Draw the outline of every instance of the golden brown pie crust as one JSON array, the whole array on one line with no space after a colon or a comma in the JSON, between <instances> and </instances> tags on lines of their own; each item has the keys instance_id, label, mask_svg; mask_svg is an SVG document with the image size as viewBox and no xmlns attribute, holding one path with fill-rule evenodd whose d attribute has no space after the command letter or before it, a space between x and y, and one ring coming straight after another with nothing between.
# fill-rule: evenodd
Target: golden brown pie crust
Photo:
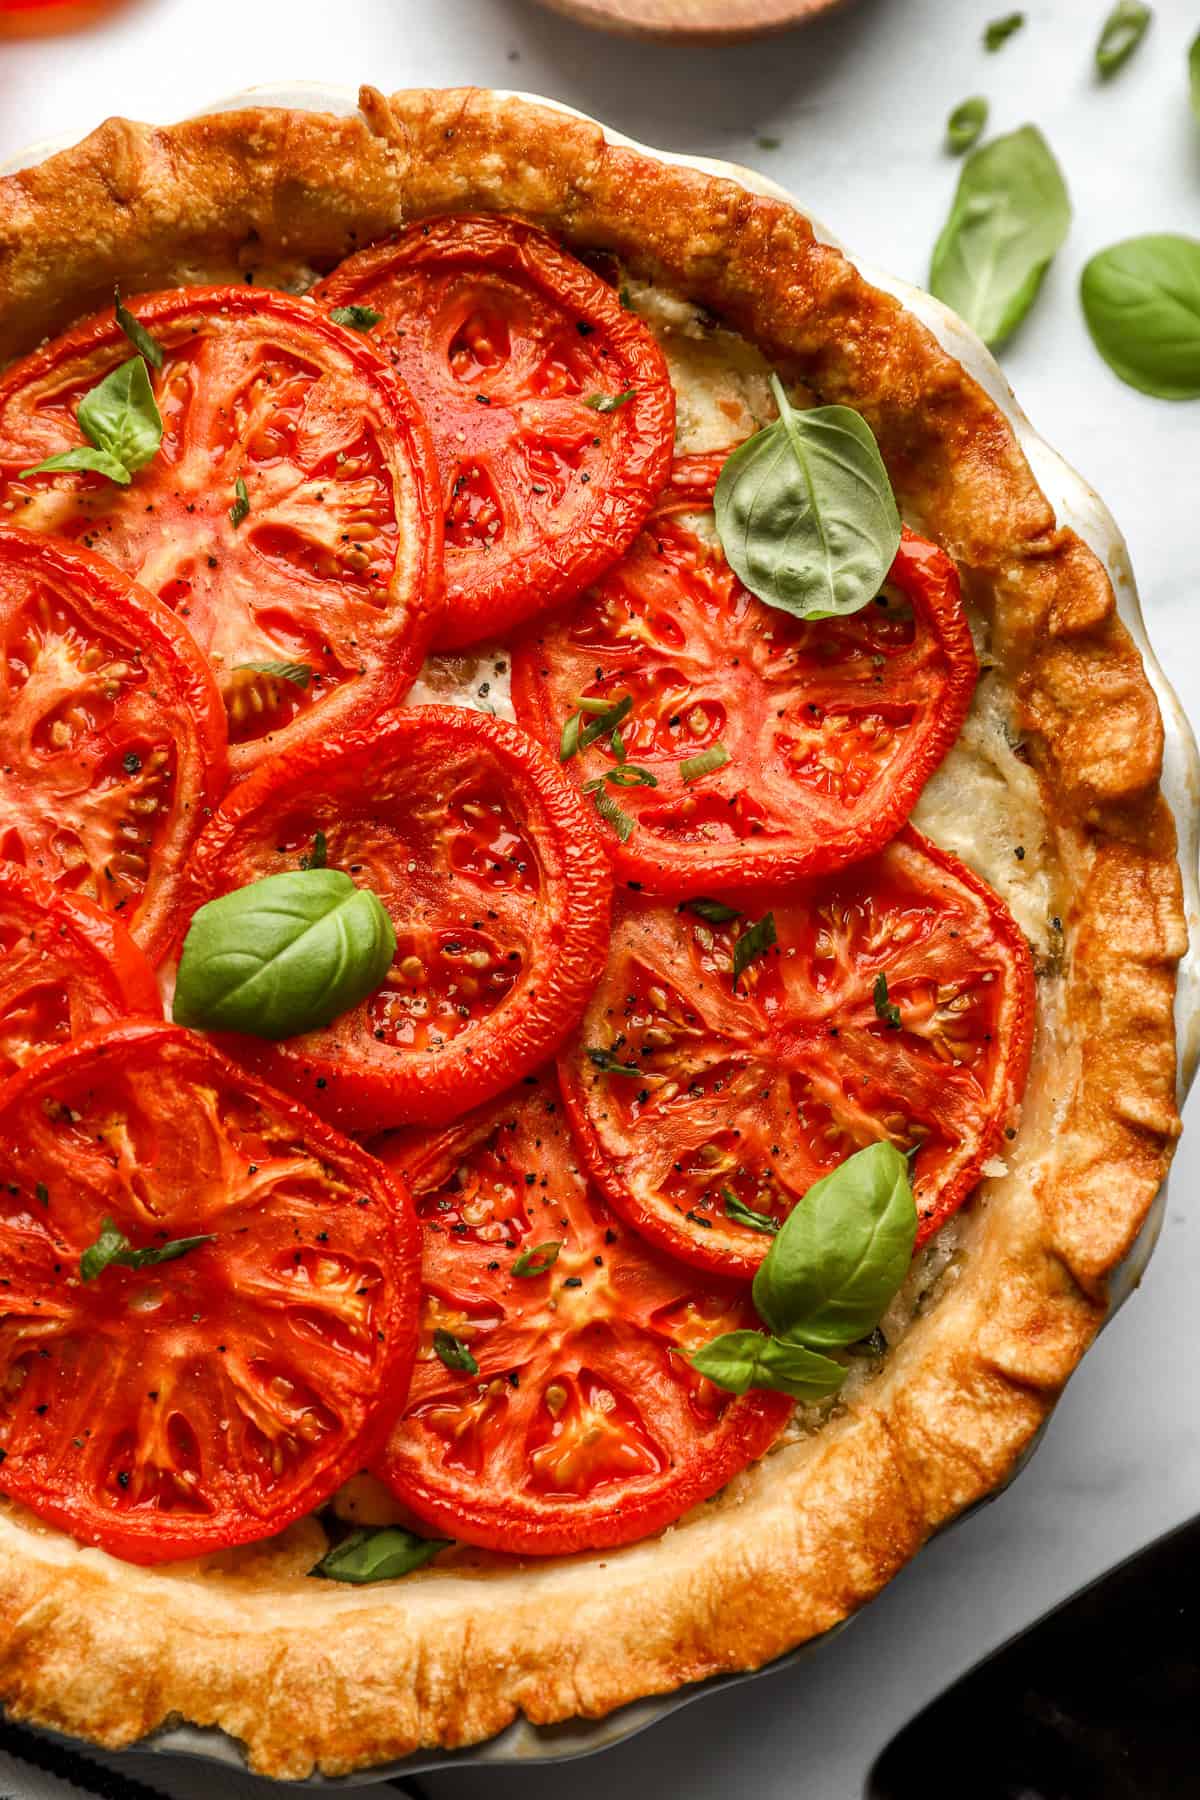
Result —
<instances>
[{"instance_id":1,"label":"golden brown pie crust","mask_svg":"<svg viewBox=\"0 0 1200 1800\"><path fill-rule=\"evenodd\" d=\"M464 208L520 212L579 248L601 248L717 313L823 401L853 405L872 423L904 510L955 556L1018 701L1066 885L1063 970L1039 1026L1040 1047L1010 1176L971 1212L958 1277L908 1332L879 1377L816 1435L780 1449L663 1537L614 1552L535 1565L466 1551L388 1587L355 1589L305 1578L324 1541L319 1523L305 1521L268 1546L156 1572L124 1565L39 1526L17 1508L0 1509L0 1697L12 1714L118 1747L178 1715L242 1739L254 1769L279 1776L346 1772L429 1745L467 1745L524 1716L537 1723L589 1715L720 1672L756 1666L836 1623L876 1593L935 1529L1007 1477L1106 1314L1106 1280L1134 1242L1178 1136L1172 1008L1175 964L1187 941L1172 818L1158 790L1163 732L1155 700L1097 557L1053 516L1000 409L899 302L872 287L790 207L724 180L610 144L595 124L485 91L365 91L360 119L264 108L216 115L160 130L113 119L75 148L0 182L0 359L11 358L112 295L195 280L198 272L305 258L319 269L408 219Z\"/></svg>"}]
</instances>

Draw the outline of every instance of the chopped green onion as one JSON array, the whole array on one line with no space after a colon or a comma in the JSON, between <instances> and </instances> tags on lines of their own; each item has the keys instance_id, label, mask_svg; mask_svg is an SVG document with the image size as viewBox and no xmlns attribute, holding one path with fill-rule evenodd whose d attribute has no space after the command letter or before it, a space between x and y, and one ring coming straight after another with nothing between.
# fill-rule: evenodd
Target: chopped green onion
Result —
<instances>
[{"instance_id":1,"label":"chopped green onion","mask_svg":"<svg viewBox=\"0 0 1200 1800\"><path fill-rule=\"evenodd\" d=\"M692 757L683 760L679 766L680 779L686 784L722 767L730 761L729 753L722 744L717 743Z\"/></svg>"}]
</instances>

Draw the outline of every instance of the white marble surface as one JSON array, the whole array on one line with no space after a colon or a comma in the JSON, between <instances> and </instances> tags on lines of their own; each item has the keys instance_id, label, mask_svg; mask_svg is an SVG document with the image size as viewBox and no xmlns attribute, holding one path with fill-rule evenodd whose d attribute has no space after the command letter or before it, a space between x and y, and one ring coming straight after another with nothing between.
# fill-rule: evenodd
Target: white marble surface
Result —
<instances>
[{"instance_id":1,"label":"white marble surface","mask_svg":"<svg viewBox=\"0 0 1200 1800\"><path fill-rule=\"evenodd\" d=\"M1110 87L1093 83L1089 50L1108 0L1031 0L1027 28L994 57L981 52L978 33L1000 0L863 0L808 30L722 52L670 50L591 35L520 0L134 0L99 27L64 39L0 47L0 157L45 135L84 131L109 111L166 120L249 83L308 78L385 86L475 82L551 93L650 143L757 164L792 189L850 246L877 264L919 282L957 174L939 148L946 111L967 93L987 93L997 130L1032 120L1044 128L1064 167L1077 213L1071 235L1033 314L1001 359L1032 421L1104 494L1128 538L1154 643L1192 718L1200 720L1200 403L1173 407L1123 389L1093 354L1077 307L1077 273L1093 249L1147 229L1200 233L1200 130L1188 113L1183 55L1200 22L1195 0L1158 0L1156 20L1139 54ZM632 1742L565 1770L459 1771L424 1778L435 1800L550 1800L568 1779L575 1800L685 1794L700 1800L751 1790L763 1800L855 1800L872 1757L892 1731L945 1683L1056 1600L1200 1506L1200 1451L1195 1364L1200 1225L1191 1201L1200 1178L1200 1141L1184 1137L1162 1240L1144 1283L1075 1376L1034 1462L1006 1495L929 1548L846 1633L796 1668L707 1698ZM760 135L782 139L779 149L758 149Z\"/></svg>"}]
</instances>

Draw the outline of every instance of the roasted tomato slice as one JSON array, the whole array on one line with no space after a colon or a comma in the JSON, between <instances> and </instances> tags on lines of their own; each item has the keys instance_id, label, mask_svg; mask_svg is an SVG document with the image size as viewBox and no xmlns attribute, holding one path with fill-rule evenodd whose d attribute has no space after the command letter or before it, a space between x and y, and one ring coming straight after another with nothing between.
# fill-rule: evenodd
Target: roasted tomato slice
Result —
<instances>
[{"instance_id":1,"label":"roasted tomato slice","mask_svg":"<svg viewBox=\"0 0 1200 1800\"><path fill-rule=\"evenodd\" d=\"M518 1090L435 1134L400 1133L375 1145L377 1153L410 1181L423 1231L424 1312L408 1410L373 1466L406 1506L432 1527L466 1541L515 1553L552 1554L624 1543L655 1532L713 1493L769 1446L791 1406L780 1394L759 1392L736 1399L695 1374L685 1354L722 1332L758 1325L744 1286L700 1273L655 1250L609 1211L583 1175L555 1084L546 1079Z\"/></svg>"},{"instance_id":2,"label":"roasted tomato slice","mask_svg":"<svg viewBox=\"0 0 1200 1800\"><path fill-rule=\"evenodd\" d=\"M276 1043L244 1036L227 1038L228 1049L347 1129L366 1130L416 1122L441 1123L500 1091L545 1060L575 1023L605 964L611 881L607 860L587 810L541 747L507 723L454 707L428 707L396 714L375 730L278 759L234 791L197 844L184 914L217 895L300 864L323 833L327 863L376 893L392 917L398 946L385 985L329 1027Z\"/></svg>"},{"instance_id":3,"label":"roasted tomato slice","mask_svg":"<svg viewBox=\"0 0 1200 1800\"><path fill-rule=\"evenodd\" d=\"M426 428L405 385L376 356L363 334L335 326L307 300L251 288L184 289L143 297L129 306L165 351L162 370L151 374L165 430L159 452L123 487L92 473L40 474L20 480L18 472L82 441L75 413L83 394L134 353L110 309L47 344L0 378L0 497L18 524L82 540L136 576L178 614L210 657L225 699L236 776L271 752L362 720L403 697L423 658L441 594L441 529L435 464ZM295 679L252 666L264 663L293 670ZM240 514L240 480L249 510Z\"/></svg>"},{"instance_id":4,"label":"roasted tomato slice","mask_svg":"<svg viewBox=\"0 0 1200 1800\"><path fill-rule=\"evenodd\" d=\"M605 828L618 871L652 891L675 895L708 892L715 882L807 875L839 867L882 846L907 818L924 783L953 744L968 710L978 667L953 565L941 550L906 530L886 586L874 604L852 616L802 622L755 599L728 569L712 529L711 498L723 457L702 455L677 462L670 488L624 561L604 575L582 602L529 633L513 659L513 698L519 722L556 751L578 702L633 701L620 729L624 768L607 733L568 762L577 779L598 784L634 824L626 842ZM688 760L710 751L719 766L693 772Z\"/></svg>"},{"instance_id":5,"label":"roasted tomato slice","mask_svg":"<svg viewBox=\"0 0 1200 1800\"><path fill-rule=\"evenodd\" d=\"M190 1556L265 1537L321 1503L356 1469L403 1404L413 1357L419 1286L419 1243L408 1195L374 1160L302 1107L246 1076L196 1035L162 1023L113 1026L39 1061L11 1080L0 1098L0 1283L4 1309L0 1324L0 1489L81 1540L142 1564ZM136 1251L202 1237L188 1252L138 1269L114 1263L84 1282L79 1261L108 1217Z\"/></svg>"},{"instance_id":6,"label":"roasted tomato slice","mask_svg":"<svg viewBox=\"0 0 1200 1800\"><path fill-rule=\"evenodd\" d=\"M0 862L0 1081L31 1060L92 1029L135 1014L161 1018L161 1001L152 968L124 928L112 917L78 896L64 893L14 865Z\"/></svg>"},{"instance_id":7,"label":"roasted tomato slice","mask_svg":"<svg viewBox=\"0 0 1200 1800\"><path fill-rule=\"evenodd\" d=\"M0 526L0 856L116 914L152 958L167 940L181 865L208 809L217 805L227 778L224 712L208 666L188 634L159 602L100 557L71 544Z\"/></svg>"},{"instance_id":8,"label":"roasted tomato slice","mask_svg":"<svg viewBox=\"0 0 1200 1800\"><path fill-rule=\"evenodd\" d=\"M527 222L501 217L454 216L416 224L396 240L371 247L343 262L313 293L324 306L366 305L384 315L370 337L397 365L429 419L440 465L445 531L447 606L435 640L440 647L457 647L501 634L519 620L578 593L630 545L668 475L674 430L674 400L665 362L652 336L604 282Z\"/></svg>"},{"instance_id":9,"label":"roasted tomato slice","mask_svg":"<svg viewBox=\"0 0 1200 1800\"><path fill-rule=\"evenodd\" d=\"M1033 976L1026 940L997 896L956 860L907 827L884 852L834 876L780 889L721 893L732 918L712 918L722 907L627 898L616 915L608 969L561 1064L564 1091L588 1165L612 1204L640 1231L698 1265L751 1275L765 1253L770 1234L729 1217L729 1199L780 1223L813 1182L858 1149L885 1136L911 1156L922 1243L960 1206L1015 1115L1027 1073L1034 1014ZM771 935L760 923L769 913L777 940L734 975L737 940L757 924L759 944Z\"/></svg>"}]
</instances>

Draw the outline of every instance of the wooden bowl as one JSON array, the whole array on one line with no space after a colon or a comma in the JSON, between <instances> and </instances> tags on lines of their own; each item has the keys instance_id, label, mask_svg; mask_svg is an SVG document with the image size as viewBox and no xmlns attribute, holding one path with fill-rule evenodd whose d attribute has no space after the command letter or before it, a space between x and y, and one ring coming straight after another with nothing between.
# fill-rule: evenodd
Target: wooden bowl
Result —
<instances>
[{"instance_id":1,"label":"wooden bowl","mask_svg":"<svg viewBox=\"0 0 1200 1800\"><path fill-rule=\"evenodd\" d=\"M540 0L543 5L578 22L616 33L695 43L729 43L799 25L841 3L841 0Z\"/></svg>"}]
</instances>

